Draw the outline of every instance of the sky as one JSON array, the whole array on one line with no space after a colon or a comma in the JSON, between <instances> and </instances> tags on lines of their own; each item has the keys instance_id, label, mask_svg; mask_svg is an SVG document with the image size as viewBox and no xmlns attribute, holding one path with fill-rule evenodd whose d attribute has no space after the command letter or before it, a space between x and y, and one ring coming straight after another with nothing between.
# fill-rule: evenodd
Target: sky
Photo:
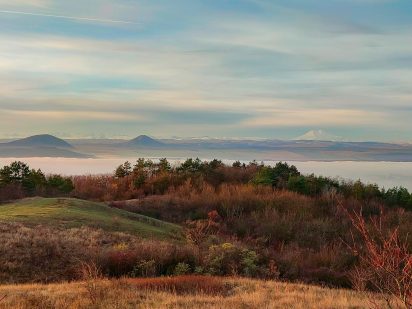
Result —
<instances>
[{"instance_id":1,"label":"sky","mask_svg":"<svg viewBox=\"0 0 412 309\"><path fill-rule=\"evenodd\" d=\"M143 134L159 137L250 137L287 139L297 137L312 129L320 129L349 140L412 141L412 1L408 0L161 0L12 0L0 0L0 138L19 137L48 132L64 138L101 138L133 137Z\"/></svg>"}]
</instances>

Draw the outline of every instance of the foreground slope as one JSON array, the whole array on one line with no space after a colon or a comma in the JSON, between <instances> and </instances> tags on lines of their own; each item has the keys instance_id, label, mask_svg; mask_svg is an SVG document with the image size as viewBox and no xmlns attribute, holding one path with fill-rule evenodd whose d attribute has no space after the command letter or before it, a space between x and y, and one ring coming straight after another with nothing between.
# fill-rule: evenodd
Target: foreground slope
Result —
<instances>
[{"instance_id":1,"label":"foreground slope","mask_svg":"<svg viewBox=\"0 0 412 309\"><path fill-rule=\"evenodd\" d=\"M147 237L168 238L176 238L180 233L180 228L179 226L144 216L117 209L111 208L104 204L75 199L65 198L31 198L8 204L0 205L0 221L9 222L16 222L31 225L43 225L62 228L74 228L84 226L101 229L108 231L122 232L139 236Z\"/></svg>"},{"instance_id":2,"label":"foreground slope","mask_svg":"<svg viewBox=\"0 0 412 309\"><path fill-rule=\"evenodd\" d=\"M188 285L184 277L179 277L173 280L175 284L155 285L150 285L159 280L147 279L148 283L142 289L142 284L137 284L131 279L91 281L48 285L22 285L0 286L0 299L4 296L4 300L0 302L0 309L7 308L70 308L74 309L93 308L203 308L211 309L226 308L363 308L371 308L370 300L373 299L377 307L385 308L385 303L379 296L347 290L330 289L300 284L293 284L270 281L262 281L243 279L216 279L223 281L223 291L209 292L215 288L216 282L203 284L207 291L198 290L195 284ZM210 279L203 280L214 281Z\"/></svg>"}]
</instances>

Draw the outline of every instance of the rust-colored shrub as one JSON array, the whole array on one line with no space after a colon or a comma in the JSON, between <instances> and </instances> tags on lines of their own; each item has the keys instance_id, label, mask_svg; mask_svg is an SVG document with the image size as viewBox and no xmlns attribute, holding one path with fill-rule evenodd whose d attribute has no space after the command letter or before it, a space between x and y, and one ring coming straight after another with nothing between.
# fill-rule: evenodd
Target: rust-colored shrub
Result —
<instances>
[{"instance_id":1,"label":"rust-colored shrub","mask_svg":"<svg viewBox=\"0 0 412 309\"><path fill-rule=\"evenodd\" d=\"M20 184L9 184L4 186L0 186L0 202L3 202L22 198L25 196L25 192Z\"/></svg>"},{"instance_id":2,"label":"rust-colored shrub","mask_svg":"<svg viewBox=\"0 0 412 309\"><path fill-rule=\"evenodd\" d=\"M175 268L178 263L186 263L192 266L196 266L199 261L199 253L197 248L190 245L169 243L164 241L146 240L140 240L124 247L121 246L107 249L101 252L99 259L99 263L104 273L108 275L117 277L129 275L136 270L136 266L140 265L143 261L154 261L155 265L155 274L150 275L167 275L172 274ZM133 274L136 275L144 275L142 274Z\"/></svg>"},{"instance_id":3,"label":"rust-colored shrub","mask_svg":"<svg viewBox=\"0 0 412 309\"><path fill-rule=\"evenodd\" d=\"M178 294L199 294L197 293L213 295L226 295L230 293L232 287L226 283L219 277L203 276L197 276L191 275L189 276L163 277L151 278L145 278L127 279L127 282L131 283L135 287L140 290L144 290L160 292L170 292Z\"/></svg>"}]
</instances>

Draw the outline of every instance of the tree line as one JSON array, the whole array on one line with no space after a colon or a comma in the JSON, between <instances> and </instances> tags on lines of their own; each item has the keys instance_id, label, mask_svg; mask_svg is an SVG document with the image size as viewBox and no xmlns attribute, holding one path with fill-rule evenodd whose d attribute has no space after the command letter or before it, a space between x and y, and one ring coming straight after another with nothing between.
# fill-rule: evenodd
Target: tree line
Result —
<instances>
[{"instance_id":1,"label":"tree line","mask_svg":"<svg viewBox=\"0 0 412 309\"><path fill-rule=\"evenodd\" d=\"M341 195L346 198L352 198L362 201L378 201L389 207L399 207L412 211L412 194L404 187L382 188L375 184L367 184L359 180L355 181L348 181L327 177L301 174L296 167L285 162L279 162L273 166L266 165L253 161L247 164L236 161L230 167L219 160L203 161L198 158L194 159L190 158L179 164L173 166L165 157L155 162L141 157L133 164L127 161L116 168L113 177L109 182L115 183L120 190L130 192L106 197L114 200L125 197L133 198L155 194L164 194L169 188L179 186L189 179L193 181L204 181L215 187L219 186L225 183L252 184L256 186L268 186L275 190L287 190L308 196L317 197L324 195ZM0 200L8 200L37 195L44 196L69 195L76 191L76 177L66 177L56 174L46 175L39 169L33 169L23 162L17 161L0 169ZM94 185L102 185L97 177ZM126 181L128 185L120 186L118 185ZM92 197L97 200L104 197Z\"/></svg>"},{"instance_id":2,"label":"tree line","mask_svg":"<svg viewBox=\"0 0 412 309\"><path fill-rule=\"evenodd\" d=\"M359 180L355 181L350 181L321 176L317 176L313 174L305 175L299 172L296 166L283 162L279 162L273 166L267 165L253 161L247 164L236 161L231 166L225 165L222 161L215 159L211 161L202 161L198 158L194 159L190 158L178 165L172 166L165 157L156 162L141 158L133 165L128 161L116 168L114 175L117 179L129 177L135 189L144 188L147 183L157 192L164 192L166 188L187 179L197 179L201 178L212 185L217 186L229 182L248 183L258 186L268 186L278 190L287 190L309 196L316 197L323 195L341 195L346 198L353 198L363 201L375 200L383 203L389 207L399 207L412 211L412 194L403 186L386 189L381 187L377 184L365 183ZM156 179L163 179L159 182L152 181Z\"/></svg>"},{"instance_id":3,"label":"tree line","mask_svg":"<svg viewBox=\"0 0 412 309\"><path fill-rule=\"evenodd\" d=\"M74 186L71 178L55 174L51 175L46 175L39 169L36 170L31 168L25 163L18 161L16 161L0 169L0 201L9 200L38 195L45 196L62 196L70 194L73 190Z\"/></svg>"}]
</instances>

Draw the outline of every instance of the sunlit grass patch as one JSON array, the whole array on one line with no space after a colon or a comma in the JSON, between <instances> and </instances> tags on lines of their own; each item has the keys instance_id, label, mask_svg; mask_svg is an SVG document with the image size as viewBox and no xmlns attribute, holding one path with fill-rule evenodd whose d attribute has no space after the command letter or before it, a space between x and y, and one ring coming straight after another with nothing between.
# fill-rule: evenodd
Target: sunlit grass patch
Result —
<instances>
[{"instance_id":1,"label":"sunlit grass patch","mask_svg":"<svg viewBox=\"0 0 412 309\"><path fill-rule=\"evenodd\" d=\"M0 205L0 221L14 222L18 222L31 225L45 225L66 228L74 228L84 226L103 229L109 231L124 232L145 237L172 238L180 238L180 227L176 225L144 216L117 209L113 209L102 203L98 203L75 199L63 198L31 198L8 204Z\"/></svg>"}]
</instances>

